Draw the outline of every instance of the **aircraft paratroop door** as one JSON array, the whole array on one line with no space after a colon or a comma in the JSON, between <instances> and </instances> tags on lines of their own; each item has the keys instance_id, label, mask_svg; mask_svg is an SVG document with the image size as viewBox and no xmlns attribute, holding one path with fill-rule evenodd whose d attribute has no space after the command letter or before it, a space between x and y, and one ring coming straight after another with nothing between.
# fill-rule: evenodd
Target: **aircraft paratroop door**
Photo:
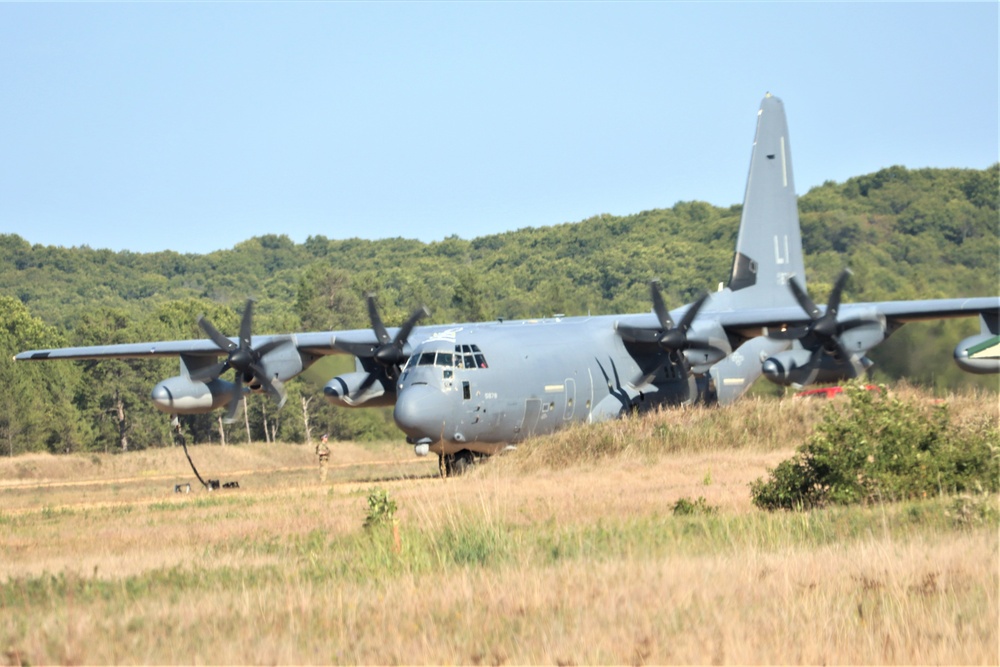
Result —
<instances>
[{"instance_id":1,"label":"aircraft paratroop door","mask_svg":"<svg viewBox=\"0 0 1000 667\"><path fill-rule=\"evenodd\" d=\"M529 437L534 434L541 412L541 399L527 399L525 402L525 411L523 420L518 432L521 437Z\"/></svg>"}]
</instances>

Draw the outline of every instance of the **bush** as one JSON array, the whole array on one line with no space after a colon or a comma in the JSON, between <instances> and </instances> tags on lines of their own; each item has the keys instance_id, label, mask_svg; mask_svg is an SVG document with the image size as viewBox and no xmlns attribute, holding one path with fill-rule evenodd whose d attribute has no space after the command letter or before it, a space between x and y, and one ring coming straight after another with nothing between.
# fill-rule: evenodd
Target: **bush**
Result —
<instances>
[{"instance_id":1,"label":"bush","mask_svg":"<svg viewBox=\"0 0 1000 667\"><path fill-rule=\"evenodd\" d=\"M365 529L372 529L374 527L392 523L394 518L397 507L396 501L390 498L389 494L385 489L377 488L372 488L367 495L368 513L363 525Z\"/></svg>"},{"instance_id":2,"label":"bush","mask_svg":"<svg viewBox=\"0 0 1000 667\"><path fill-rule=\"evenodd\" d=\"M704 497L700 496L693 501L685 497L678 499L672 507L672 511L674 515L683 516L698 514L712 514L716 513L717 508L709 504Z\"/></svg>"},{"instance_id":3,"label":"bush","mask_svg":"<svg viewBox=\"0 0 1000 667\"><path fill-rule=\"evenodd\" d=\"M960 493L980 488L992 492L998 491L998 443L1000 432L992 419L961 428L951 423L947 406L943 404L929 408L915 401L905 402L890 397L883 386L878 392L870 392L858 385L845 389L846 402L831 403L824 412L823 420L793 458L785 461L769 472L768 480L759 479L751 484L753 503L763 509L805 509L829 505L892 501L943 493Z\"/></svg>"}]
</instances>

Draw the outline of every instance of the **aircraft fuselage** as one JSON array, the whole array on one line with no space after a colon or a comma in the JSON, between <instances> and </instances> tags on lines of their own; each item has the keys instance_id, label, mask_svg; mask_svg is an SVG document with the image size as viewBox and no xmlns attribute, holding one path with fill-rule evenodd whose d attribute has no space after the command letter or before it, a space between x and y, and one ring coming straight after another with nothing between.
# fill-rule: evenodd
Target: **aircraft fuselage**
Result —
<instances>
[{"instance_id":1,"label":"aircraft fuselage","mask_svg":"<svg viewBox=\"0 0 1000 667\"><path fill-rule=\"evenodd\" d=\"M601 421L634 409L641 410L666 402L686 401L688 384L669 366L661 371L656 385L632 386L645 373L614 330L614 317L573 318L457 326L440 332L416 346L396 385L395 421L411 443L442 454L466 449L488 453L531 436L553 432L571 423Z\"/></svg>"}]
</instances>

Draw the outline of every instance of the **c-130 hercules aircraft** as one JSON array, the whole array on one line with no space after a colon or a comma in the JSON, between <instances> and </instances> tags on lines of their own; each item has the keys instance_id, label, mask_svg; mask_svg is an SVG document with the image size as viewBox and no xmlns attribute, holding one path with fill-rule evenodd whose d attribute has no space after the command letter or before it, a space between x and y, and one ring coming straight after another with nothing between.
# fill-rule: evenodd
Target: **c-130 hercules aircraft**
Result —
<instances>
[{"instance_id":1,"label":"c-130 hercules aircraft","mask_svg":"<svg viewBox=\"0 0 1000 667\"><path fill-rule=\"evenodd\" d=\"M807 293L787 126L782 101L768 93L761 103L732 271L726 288L669 312L656 282L651 283L652 313L417 326L428 311L419 308L400 329L386 329L371 296L367 299L372 329L252 336L252 301L246 303L238 338L227 338L202 317L198 320L209 339L23 351L15 360L132 358L179 356L180 375L156 384L151 398L159 409L172 415L208 412L227 405L231 421L246 390L269 393L279 405L285 403L283 384L326 354L354 354L356 371L333 378L323 389L329 402L346 407L394 405L394 420L418 455L437 453L446 471L459 471L478 456L491 454L534 435L549 433L573 423L603 421L629 412L698 401L727 405L738 398L762 375L779 385L798 386L856 378L873 364L864 354L908 321L979 315L982 332L958 343L954 359L966 372L1000 373L1000 297L987 297L841 304L841 296L850 271L840 274L825 307L815 305ZM235 383L220 378L229 368L236 371Z\"/></svg>"}]
</instances>

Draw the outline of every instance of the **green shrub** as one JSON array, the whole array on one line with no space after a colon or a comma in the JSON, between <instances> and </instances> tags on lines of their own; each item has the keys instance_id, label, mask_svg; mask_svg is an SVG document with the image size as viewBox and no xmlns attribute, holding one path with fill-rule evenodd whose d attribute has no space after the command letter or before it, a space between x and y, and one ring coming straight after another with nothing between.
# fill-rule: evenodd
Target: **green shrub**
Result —
<instances>
[{"instance_id":1,"label":"green shrub","mask_svg":"<svg viewBox=\"0 0 1000 667\"><path fill-rule=\"evenodd\" d=\"M979 488L994 492L998 490L998 442L1000 433L994 419L963 427L951 424L947 407L943 404L928 408L916 402L904 402L889 396L884 387L875 393L858 386L850 386L845 389L846 402L831 403L824 412L822 421L794 457L781 463L769 473L768 480L759 479L751 484L753 503L763 509L804 509L829 505L891 501L944 493L960 493Z\"/></svg>"},{"instance_id":2,"label":"green shrub","mask_svg":"<svg viewBox=\"0 0 1000 667\"><path fill-rule=\"evenodd\" d=\"M391 499L388 493L385 489L377 488L372 488L369 492L367 497L368 511L364 524L364 529L371 529L378 526L389 524L393 521L397 506L395 500Z\"/></svg>"},{"instance_id":3,"label":"green shrub","mask_svg":"<svg viewBox=\"0 0 1000 667\"><path fill-rule=\"evenodd\" d=\"M964 493L953 498L950 507L945 511L945 515L949 517L955 525L962 527L974 527L982 525L996 525L1000 516L994 498L988 494L972 494Z\"/></svg>"},{"instance_id":4,"label":"green shrub","mask_svg":"<svg viewBox=\"0 0 1000 667\"><path fill-rule=\"evenodd\" d=\"M696 500L692 501L685 497L678 499L674 504L672 508L673 514L681 516L700 514L714 514L717 508L709 504L704 497L699 496Z\"/></svg>"}]
</instances>

